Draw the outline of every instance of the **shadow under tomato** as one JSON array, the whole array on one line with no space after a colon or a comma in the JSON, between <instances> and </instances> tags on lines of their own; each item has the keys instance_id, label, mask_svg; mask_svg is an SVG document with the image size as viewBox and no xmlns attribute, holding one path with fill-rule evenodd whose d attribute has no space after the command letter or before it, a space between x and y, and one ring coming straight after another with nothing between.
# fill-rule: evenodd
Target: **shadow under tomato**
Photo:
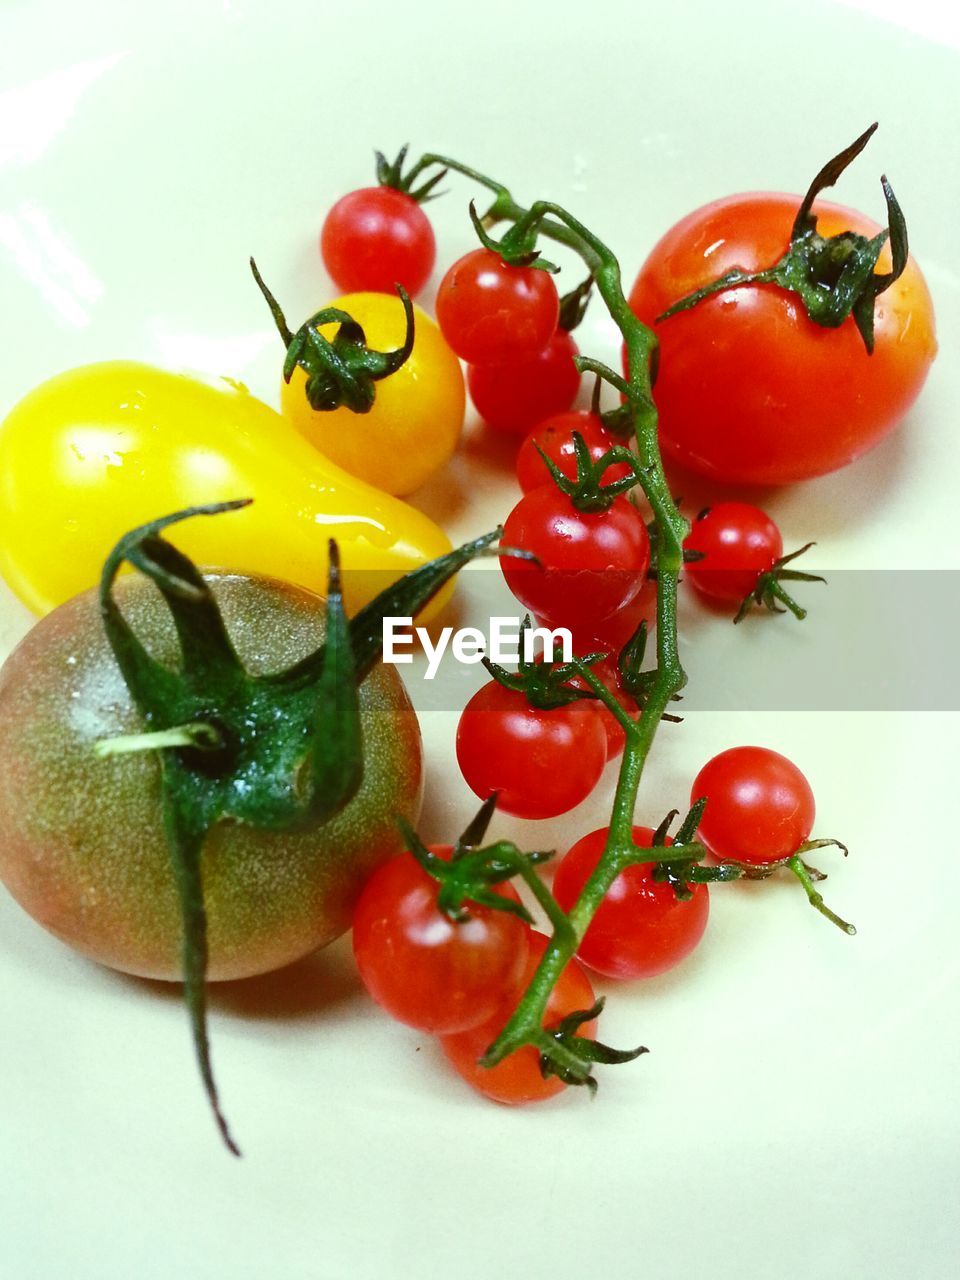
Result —
<instances>
[{"instance_id":1,"label":"shadow under tomato","mask_svg":"<svg viewBox=\"0 0 960 1280\"><path fill-rule=\"evenodd\" d=\"M914 408L892 433L869 452L846 466L822 476L781 486L733 484L714 480L687 469L670 459L663 460L670 491L681 500L681 509L688 520L693 520L699 511L720 501L741 501L768 511L774 518L789 513L791 507L802 504L806 524L815 539L825 540L831 535L857 525L883 502L884 495L902 483L903 475L909 473L909 455L917 435L911 428L918 411Z\"/></svg>"},{"instance_id":2,"label":"shadow under tomato","mask_svg":"<svg viewBox=\"0 0 960 1280\"><path fill-rule=\"evenodd\" d=\"M208 1008L211 1013L227 1013L248 1019L265 1020L313 1020L363 998L360 980L355 968L348 935L322 950L273 972L248 978L210 984L208 988ZM182 1003L182 989L179 983L140 978L110 970L101 970L108 979L124 986L134 987L153 999Z\"/></svg>"}]
</instances>

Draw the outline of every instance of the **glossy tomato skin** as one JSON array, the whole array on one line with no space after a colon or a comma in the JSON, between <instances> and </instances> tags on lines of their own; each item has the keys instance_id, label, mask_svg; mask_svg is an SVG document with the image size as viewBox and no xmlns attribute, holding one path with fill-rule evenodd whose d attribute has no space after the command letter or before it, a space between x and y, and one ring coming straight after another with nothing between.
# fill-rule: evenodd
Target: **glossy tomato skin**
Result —
<instances>
[{"instance_id":1,"label":"glossy tomato skin","mask_svg":"<svg viewBox=\"0 0 960 1280\"><path fill-rule=\"evenodd\" d=\"M582 436L592 459L596 461L618 443L605 429L597 415L584 411L573 411L565 413L559 413L540 422L525 438L518 453L516 467L518 481L524 493L552 482L550 473L537 450L537 445L568 479L574 480L577 476L577 464L573 438L575 432ZM631 469L625 464L619 463L611 466L604 472L603 483L611 483L628 475Z\"/></svg>"},{"instance_id":2,"label":"glossy tomato skin","mask_svg":"<svg viewBox=\"0 0 960 1280\"><path fill-rule=\"evenodd\" d=\"M606 761L606 733L599 714L590 701L582 699L548 711L532 707L523 694L491 681L474 694L462 712L457 730L456 747L458 763L468 785L482 800L498 790L500 810L523 818L540 819L558 816L582 802L597 785Z\"/></svg>"},{"instance_id":3,"label":"glossy tomato skin","mask_svg":"<svg viewBox=\"0 0 960 1280\"><path fill-rule=\"evenodd\" d=\"M73 598L34 626L0 671L0 877L14 897L43 926L73 948L106 965L145 977L173 980L180 978L181 923L162 822L159 763L155 752L96 759L92 746L98 739L145 729L106 642L95 592ZM394 668L377 665L360 688L366 769L359 792L335 818L316 830L279 833L257 830L239 823L221 823L210 832L203 850L203 878L209 923L210 979L233 979L276 969L326 944L349 927L352 910L366 877L402 847L395 815L417 820L422 787L422 753L417 719ZM324 604L318 597L274 580L219 574L208 577L235 646L249 670L261 673L282 669L315 649L324 636ZM135 631L158 660L175 666L179 650L166 607L153 585L137 574L119 578L114 593Z\"/></svg>"},{"instance_id":4,"label":"glossy tomato skin","mask_svg":"<svg viewBox=\"0 0 960 1280\"><path fill-rule=\"evenodd\" d=\"M517 988L524 973L528 950L529 927L515 915L468 902L469 920L454 922L436 907L439 883L406 851L380 867L366 883L353 917L353 949L360 975L371 997L394 1018L421 1031L446 1035L467 1030L487 1020ZM449 861L451 846L437 846L431 851ZM505 885L501 891L517 900L513 886Z\"/></svg>"},{"instance_id":5,"label":"glossy tomato skin","mask_svg":"<svg viewBox=\"0 0 960 1280\"><path fill-rule=\"evenodd\" d=\"M398 370L376 384L375 402L368 414L358 415L345 407L323 412L311 408L305 393L306 375L298 365L289 384L281 380L281 409L302 437L346 472L387 493L402 497L414 491L449 460L460 438L465 408L465 388L460 364L433 321L419 308L415 308L415 336L412 354ZM406 327L402 303L398 297L374 292L346 294L328 304L348 312L363 328L368 345L377 350L392 350L402 345ZM331 341L337 332L336 325L322 326L320 332Z\"/></svg>"},{"instance_id":6,"label":"glossy tomato skin","mask_svg":"<svg viewBox=\"0 0 960 1280\"><path fill-rule=\"evenodd\" d=\"M458 1074L476 1090L492 1100L507 1105L520 1105L548 1100L568 1087L556 1076L545 1077L541 1074L537 1050L530 1046L522 1047L492 1068L481 1067L477 1061L494 1041L513 1011L516 1000L505 1004L498 1013L482 1024L462 1034L442 1037L440 1042L443 1053ZM573 958L564 970L549 998L544 1019L545 1028L555 1027L567 1014L592 1008L596 999L589 979L577 960ZM544 935L531 930L528 960L520 987L524 989L534 975L548 941ZM596 1038L597 1020L591 1020L583 1024L578 1033L587 1038Z\"/></svg>"},{"instance_id":7,"label":"glossy tomato skin","mask_svg":"<svg viewBox=\"0 0 960 1280\"><path fill-rule=\"evenodd\" d=\"M684 544L685 550L694 550L703 554L703 559L690 562L685 566L684 577L701 596L712 601L730 603L741 601L756 588L760 575L768 571L783 554L782 538L776 525L764 511L747 503L730 502L716 504L697 517Z\"/></svg>"},{"instance_id":8,"label":"glossy tomato skin","mask_svg":"<svg viewBox=\"0 0 960 1280\"><path fill-rule=\"evenodd\" d=\"M582 963L605 976L623 980L654 977L671 969L687 957L699 943L708 924L709 896L706 885L692 885L693 896L687 900L678 900L671 885L653 880L651 863L629 866L614 881L588 927L577 953ZM570 910L599 861L609 830L603 827L581 838L558 864L553 886L554 895L565 912ZM650 827L633 827L634 844L650 849L654 832Z\"/></svg>"},{"instance_id":9,"label":"glossy tomato skin","mask_svg":"<svg viewBox=\"0 0 960 1280\"><path fill-rule=\"evenodd\" d=\"M611 655L611 661L616 661L622 648L632 639L641 623L645 621L649 634L656 625L656 583L648 579L629 603L616 612L603 619L575 620L567 624L571 632L574 653L584 655L594 652L604 652Z\"/></svg>"},{"instance_id":10,"label":"glossy tomato skin","mask_svg":"<svg viewBox=\"0 0 960 1280\"><path fill-rule=\"evenodd\" d=\"M386 185L352 191L335 203L324 220L320 238L320 248L325 267L338 288L345 292L371 291L393 293L399 282L413 298L422 290L433 268L436 254L435 236L429 220L420 205L407 194Z\"/></svg>"},{"instance_id":11,"label":"glossy tomato skin","mask_svg":"<svg viewBox=\"0 0 960 1280\"><path fill-rule=\"evenodd\" d=\"M814 795L805 776L789 759L768 748L745 746L726 750L713 758L699 772L691 789L691 802L707 796L707 803L697 836L717 858L753 864L765 864L781 860L794 854L811 834L816 812Z\"/></svg>"},{"instance_id":12,"label":"glossy tomato skin","mask_svg":"<svg viewBox=\"0 0 960 1280\"><path fill-rule=\"evenodd\" d=\"M499 561L508 585L518 600L533 612L557 625L596 623L612 615L629 603L643 587L650 556L649 536L642 518L630 500L619 496L605 512L581 511L551 482L525 494L504 523L504 542L510 547L534 553L540 563L502 555Z\"/></svg>"},{"instance_id":13,"label":"glossy tomato skin","mask_svg":"<svg viewBox=\"0 0 960 1280\"><path fill-rule=\"evenodd\" d=\"M807 318L800 298L773 285L749 285L722 292L656 325L656 318L675 302L737 266L752 271L772 266L785 252L800 196L754 193L728 197L704 206L681 220L655 245L639 273L628 300L633 311L656 331L660 344L659 371L654 393L660 415L660 439L666 457L720 482L778 485L813 477L844 466L872 448L896 426L919 394L937 349L931 299L919 267L911 258L902 277L876 300L875 351L869 356L851 317L837 329L822 328ZM850 229L872 237L880 227L855 211L819 200L814 206L824 236ZM890 269L888 248L878 262L880 271Z\"/></svg>"},{"instance_id":14,"label":"glossy tomato skin","mask_svg":"<svg viewBox=\"0 0 960 1280\"><path fill-rule=\"evenodd\" d=\"M473 365L494 364L530 360L545 348L556 331L559 317L559 296L548 272L531 267L510 267L494 252L481 248L470 252L453 264L441 281L436 300L437 320L447 342L460 358Z\"/></svg>"},{"instance_id":15,"label":"glossy tomato skin","mask_svg":"<svg viewBox=\"0 0 960 1280\"><path fill-rule=\"evenodd\" d=\"M467 383L473 404L488 427L506 434L523 434L544 419L568 409L576 397L580 383L580 374L572 361L579 351L571 335L559 328L542 351L528 360L501 364L473 365L468 368Z\"/></svg>"}]
</instances>

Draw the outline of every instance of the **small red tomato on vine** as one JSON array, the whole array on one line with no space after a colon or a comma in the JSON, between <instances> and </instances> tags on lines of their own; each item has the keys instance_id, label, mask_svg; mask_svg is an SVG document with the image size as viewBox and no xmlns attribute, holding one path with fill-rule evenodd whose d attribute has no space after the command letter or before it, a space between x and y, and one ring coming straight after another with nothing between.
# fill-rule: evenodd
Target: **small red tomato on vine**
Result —
<instances>
[{"instance_id":1,"label":"small red tomato on vine","mask_svg":"<svg viewBox=\"0 0 960 1280\"><path fill-rule=\"evenodd\" d=\"M646 978L664 973L684 960L700 942L707 925L710 898L705 884L690 885L691 898L678 898L671 884L653 879L653 863L639 863L626 868L613 882L586 931L577 952L582 962L605 976L618 979ZM578 840L558 865L552 892L565 912L571 909L602 855L609 829L601 828ZM651 848L654 834L651 828L634 825L632 832L634 844L642 848Z\"/></svg>"},{"instance_id":2,"label":"small red tomato on vine","mask_svg":"<svg viewBox=\"0 0 960 1280\"><path fill-rule=\"evenodd\" d=\"M571 411L546 418L526 436L517 455L516 470L519 483L525 493L550 482L551 476L537 448L557 465L561 472L571 480L576 480L578 471L573 435L577 433L582 437L592 459L596 462L619 442L605 430L598 416L591 412ZM602 475L605 483L624 478L630 474L630 467L624 463L613 463Z\"/></svg>"},{"instance_id":3,"label":"small red tomato on vine","mask_svg":"<svg viewBox=\"0 0 960 1280\"><path fill-rule=\"evenodd\" d=\"M568 409L576 397L580 383L580 374L572 361L579 351L571 334L560 327L543 350L528 360L499 364L471 365L467 373L467 384L473 404L487 426L508 434L520 434L528 431L541 420Z\"/></svg>"},{"instance_id":4,"label":"small red tomato on vine","mask_svg":"<svg viewBox=\"0 0 960 1280\"><path fill-rule=\"evenodd\" d=\"M811 547L811 543L784 557L780 530L766 513L750 504L731 502L718 504L698 514L684 545L686 565L685 575L698 594L715 603L739 602L739 609L733 621L740 622L753 603L775 612L790 610L800 620L807 615L788 592L784 584L789 581L825 582L822 577L786 567Z\"/></svg>"},{"instance_id":5,"label":"small red tomato on vine","mask_svg":"<svg viewBox=\"0 0 960 1280\"><path fill-rule=\"evenodd\" d=\"M546 1100L563 1091L566 1086L556 1075L543 1076L538 1052L533 1046L527 1045L515 1051L491 1068L482 1067L478 1061L497 1037L513 1010L512 1004L507 1000L498 1013L482 1024L461 1034L441 1037L442 1052L458 1074L476 1090L494 1101L509 1105L519 1105ZM543 1025L551 1029L574 1012L591 1010L595 1004L595 996L589 978L574 958L563 971L547 1002ZM531 930L529 951L522 986L530 982L542 957L548 941L544 935ZM578 1033L589 1038L596 1035L597 1023L596 1019L584 1022Z\"/></svg>"},{"instance_id":6,"label":"small red tomato on vine","mask_svg":"<svg viewBox=\"0 0 960 1280\"><path fill-rule=\"evenodd\" d=\"M436 254L435 236L429 220L421 207L411 195L388 186L377 186L352 191L336 202L325 218L320 237L321 252L326 269L339 289L344 293L367 292L394 293L398 283L413 297L423 289L433 268Z\"/></svg>"},{"instance_id":7,"label":"small red tomato on vine","mask_svg":"<svg viewBox=\"0 0 960 1280\"><path fill-rule=\"evenodd\" d=\"M783 755L764 747L744 746L726 750L713 758L699 771L691 790L691 802L705 797L707 802L697 836L717 858L759 865L780 861L796 853L809 838L815 819L815 799L809 783L799 768Z\"/></svg>"},{"instance_id":8,"label":"small red tomato on vine","mask_svg":"<svg viewBox=\"0 0 960 1280\"><path fill-rule=\"evenodd\" d=\"M532 359L545 348L556 331L559 315L559 297L551 276L544 270L528 266L510 266L493 250L477 248L458 260L447 272L440 284L436 301L437 320L448 344L462 359L473 365L498 364Z\"/></svg>"},{"instance_id":9,"label":"small red tomato on vine","mask_svg":"<svg viewBox=\"0 0 960 1280\"><path fill-rule=\"evenodd\" d=\"M539 563L501 555L500 565L512 593L531 611L555 624L589 625L609 617L630 602L642 588L649 563L650 547L646 526L635 506L624 497L616 497L605 511L583 511L551 482L527 493L512 511L504 524L504 541L509 547L533 553Z\"/></svg>"},{"instance_id":10,"label":"small red tomato on vine","mask_svg":"<svg viewBox=\"0 0 960 1280\"><path fill-rule=\"evenodd\" d=\"M592 792L602 773L607 758L606 731L597 709L590 700L578 700L548 709L531 706L524 694L491 681L474 694L461 714L456 737L457 758L465 780L477 796L485 799L496 790L500 810L520 817L541 819L557 816L577 806Z\"/></svg>"},{"instance_id":11,"label":"small red tomato on vine","mask_svg":"<svg viewBox=\"0 0 960 1280\"><path fill-rule=\"evenodd\" d=\"M571 633L573 650L577 654L586 654L598 651L608 652L614 661L619 653L635 634L642 621L650 632L656 625L656 582L651 579L646 579L637 594L623 608L603 619L596 620L588 619L566 623Z\"/></svg>"},{"instance_id":12,"label":"small red tomato on vine","mask_svg":"<svg viewBox=\"0 0 960 1280\"><path fill-rule=\"evenodd\" d=\"M780 531L771 518L758 508L746 503L728 502L715 504L698 515L684 544L685 551L696 551L702 558L686 563L685 577L700 595L710 600L725 603L741 601L754 590L761 574L767 572L784 552Z\"/></svg>"},{"instance_id":13,"label":"small red tomato on vine","mask_svg":"<svg viewBox=\"0 0 960 1280\"><path fill-rule=\"evenodd\" d=\"M417 1029L442 1035L466 1030L488 1019L520 984L528 952L528 926L514 914L469 902L466 920L451 920L437 905L438 883L408 851L383 864L366 882L353 918L353 949L360 975L371 997L393 1017ZM433 846L430 852L448 861L453 853L452 846ZM518 901L515 890L507 882L495 891Z\"/></svg>"}]
</instances>

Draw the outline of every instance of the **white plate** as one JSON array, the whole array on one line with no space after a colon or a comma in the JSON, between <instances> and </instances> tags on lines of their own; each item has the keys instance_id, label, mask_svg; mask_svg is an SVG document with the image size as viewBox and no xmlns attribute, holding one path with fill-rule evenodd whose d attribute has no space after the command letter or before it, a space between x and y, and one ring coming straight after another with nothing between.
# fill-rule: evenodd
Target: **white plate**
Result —
<instances>
[{"instance_id":1,"label":"white plate","mask_svg":"<svg viewBox=\"0 0 960 1280\"><path fill-rule=\"evenodd\" d=\"M641 791L641 821L684 803L691 776L716 749L751 739L780 748L808 771L818 796L818 830L851 844L848 864L828 856L831 900L861 928L851 941L819 919L787 885L715 891L711 929L695 958L668 979L611 992L605 1037L653 1048L638 1064L607 1072L595 1105L578 1095L522 1114L483 1104L444 1071L434 1045L379 1016L358 989L344 943L288 972L216 993L211 1030L225 1105L247 1157L235 1163L219 1147L200 1092L177 993L117 976L71 955L4 898L0 901L1 1161L0 1254L16 1280L300 1277L323 1280L585 1274L802 1279L829 1275L942 1277L956 1243L957 1057L953 783L958 715L917 709L897 711L695 711L679 730L663 729ZM244 265L253 250L293 316L330 296L314 246L321 215L339 193L369 180L373 148L441 149L505 177L522 199L545 194L562 200L619 249L628 277L658 234L685 210L729 190L803 187L822 160L880 114L883 127L837 196L879 214L881 169L894 179L938 308L941 357L907 426L857 468L768 499L790 545L817 536L822 568L906 572L890 580L884 622L902 664L913 640L899 589L918 570L956 570L957 237L956 52L858 14L822 4L460 4L190 2L143 6L89 0L85 5L5 3L0 14L0 288L5 316L0 411L45 375L88 360L123 356L232 374L275 402L278 345ZM710 691L743 662L791 681L836 613L842 572L801 631L788 619L741 634L693 609L683 619L692 684ZM474 448L418 499L458 537L491 526L515 500L507 471L478 465ZM449 837L473 806L451 758L453 713L434 712L426 724L430 771L424 835ZM557 823L498 827L532 845L564 841L602 822L613 778L579 812ZM431 208L446 263L472 244L463 183ZM613 359L616 341L594 304L582 345ZM5 648L29 627L26 611L2 596ZM481 475L469 504L457 488Z\"/></svg>"}]
</instances>

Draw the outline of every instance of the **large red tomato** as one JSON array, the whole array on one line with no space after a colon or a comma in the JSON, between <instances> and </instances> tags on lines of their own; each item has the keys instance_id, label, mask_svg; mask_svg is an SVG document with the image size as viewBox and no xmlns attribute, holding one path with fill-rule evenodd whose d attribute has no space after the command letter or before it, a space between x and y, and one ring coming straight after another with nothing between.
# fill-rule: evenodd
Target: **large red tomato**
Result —
<instances>
[{"instance_id":1,"label":"large red tomato","mask_svg":"<svg viewBox=\"0 0 960 1280\"><path fill-rule=\"evenodd\" d=\"M820 475L845 465L872 448L900 422L920 391L937 349L932 304L923 275L911 257L902 276L875 301L875 350L869 355L851 317L834 330L811 322L798 295L772 284L744 285L713 295L657 324L655 319L674 303L737 267L751 272L777 263L787 246L801 197L755 193L720 199L687 215L660 239L642 267L628 299L633 312L656 331L660 342L659 372L654 393L660 414L661 443L666 456L718 481L777 485ZM881 228L861 214L827 202L815 202L819 233L826 237L848 230L873 237ZM890 270L889 246L881 254L878 271Z\"/></svg>"}]
</instances>

